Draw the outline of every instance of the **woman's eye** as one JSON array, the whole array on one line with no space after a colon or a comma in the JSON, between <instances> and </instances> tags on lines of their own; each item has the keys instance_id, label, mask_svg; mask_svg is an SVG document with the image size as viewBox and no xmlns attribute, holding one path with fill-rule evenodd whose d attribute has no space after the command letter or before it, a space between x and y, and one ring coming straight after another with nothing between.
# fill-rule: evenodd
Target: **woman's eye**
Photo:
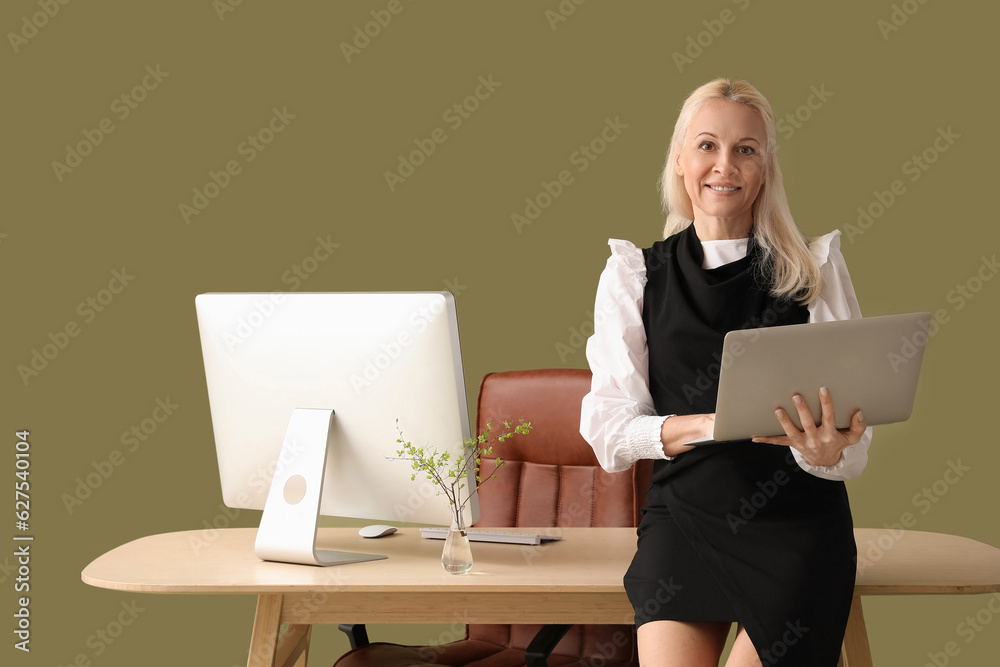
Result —
<instances>
[{"instance_id":1,"label":"woman's eye","mask_svg":"<svg viewBox=\"0 0 1000 667\"><path fill-rule=\"evenodd\" d=\"M708 141L704 141L699 144L699 148L705 150L710 150L712 147L712 143Z\"/></svg>"},{"instance_id":2,"label":"woman's eye","mask_svg":"<svg viewBox=\"0 0 1000 667\"><path fill-rule=\"evenodd\" d=\"M751 155L755 154L755 150L749 146L742 146L737 150L743 155Z\"/></svg>"}]
</instances>

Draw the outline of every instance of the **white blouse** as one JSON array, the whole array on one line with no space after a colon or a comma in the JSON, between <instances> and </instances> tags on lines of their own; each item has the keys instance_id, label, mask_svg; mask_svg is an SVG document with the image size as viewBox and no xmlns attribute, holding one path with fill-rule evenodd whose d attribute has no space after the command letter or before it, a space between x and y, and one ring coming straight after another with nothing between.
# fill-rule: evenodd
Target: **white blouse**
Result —
<instances>
[{"instance_id":1,"label":"white blouse","mask_svg":"<svg viewBox=\"0 0 1000 667\"><path fill-rule=\"evenodd\" d=\"M640 459L668 459L661 448L660 429L667 416L657 415L649 390L647 345L642 316L643 297L646 280L643 252L628 240L608 239L612 253L600 278L596 295L594 333L587 341L586 354L593 376L591 390L582 400L580 432L593 448L602 467L609 472L625 471ZM862 317L840 246L840 231L836 230L813 240L809 248L821 266L823 283L820 295L808 308L810 322L822 322ZM795 459L802 469L816 476L831 480L846 480L858 477L867 464L872 428L868 427L859 442L845 449L840 462L833 466L817 467L807 464L797 450L791 449ZM702 242L704 253L703 267L711 269L746 256L747 239Z\"/></svg>"}]
</instances>

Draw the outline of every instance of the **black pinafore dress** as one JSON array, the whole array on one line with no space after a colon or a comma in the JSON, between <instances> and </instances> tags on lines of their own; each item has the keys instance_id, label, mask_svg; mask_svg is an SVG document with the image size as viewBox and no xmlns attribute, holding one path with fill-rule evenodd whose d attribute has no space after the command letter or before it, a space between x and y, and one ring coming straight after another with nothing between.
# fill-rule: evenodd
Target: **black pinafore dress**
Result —
<instances>
[{"instance_id":1,"label":"black pinafore dress","mask_svg":"<svg viewBox=\"0 0 1000 667\"><path fill-rule=\"evenodd\" d=\"M787 447L753 443L747 439L695 448L669 461L655 460L653 480L639 527L637 552L623 580L638 624L654 620L742 622L764 665L824 667L837 665L854 589L857 552L845 483L821 479L800 469ZM806 306L773 298L760 277L761 252L751 236L745 258L713 269L702 269L703 252L693 224L684 230L643 250L647 279L642 312L649 352L649 387L658 415L715 413L723 339L730 330L803 323L809 319Z\"/></svg>"}]
</instances>

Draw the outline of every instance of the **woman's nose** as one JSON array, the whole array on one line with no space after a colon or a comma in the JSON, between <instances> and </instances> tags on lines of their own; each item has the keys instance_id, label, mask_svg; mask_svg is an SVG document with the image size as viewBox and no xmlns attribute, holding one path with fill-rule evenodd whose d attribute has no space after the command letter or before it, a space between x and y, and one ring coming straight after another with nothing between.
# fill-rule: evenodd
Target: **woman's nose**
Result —
<instances>
[{"instance_id":1,"label":"woman's nose","mask_svg":"<svg viewBox=\"0 0 1000 667\"><path fill-rule=\"evenodd\" d=\"M718 152L714 169L721 174L727 174L735 172L735 165L730 154L723 152Z\"/></svg>"}]
</instances>

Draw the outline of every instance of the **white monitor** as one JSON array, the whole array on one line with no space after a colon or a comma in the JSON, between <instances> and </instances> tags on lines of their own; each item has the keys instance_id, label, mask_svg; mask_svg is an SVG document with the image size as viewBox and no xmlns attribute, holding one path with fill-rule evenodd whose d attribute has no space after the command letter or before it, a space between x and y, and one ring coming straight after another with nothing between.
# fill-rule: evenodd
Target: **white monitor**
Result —
<instances>
[{"instance_id":1,"label":"white monitor","mask_svg":"<svg viewBox=\"0 0 1000 667\"><path fill-rule=\"evenodd\" d=\"M263 559L323 565L371 559L379 555L315 551L316 515L449 525L451 509L445 496L420 473L413 482L410 462L398 459L397 423L408 441L460 454L464 441L471 438L454 296L447 292L384 292L376 293L218 293L197 295L196 305L224 502L232 508L264 509L257 541L257 555ZM467 523L479 520L476 495L466 508ZM467 490L475 486L474 471L470 471Z\"/></svg>"}]
</instances>

